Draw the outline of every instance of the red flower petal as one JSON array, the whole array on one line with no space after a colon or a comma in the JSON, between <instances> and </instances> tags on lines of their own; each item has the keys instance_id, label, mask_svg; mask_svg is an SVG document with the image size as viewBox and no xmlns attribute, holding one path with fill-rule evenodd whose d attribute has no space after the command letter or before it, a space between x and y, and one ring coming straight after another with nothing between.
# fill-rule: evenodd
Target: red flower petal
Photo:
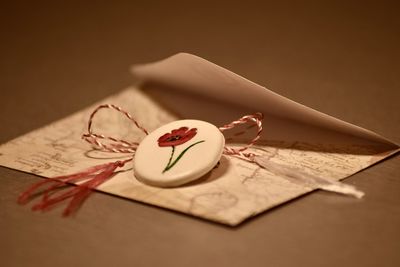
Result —
<instances>
[{"instance_id":1,"label":"red flower petal","mask_svg":"<svg viewBox=\"0 0 400 267\"><path fill-rule=\"evenodd\" d=\"M171 133L167 133L161 136L158 140L158 144L160 147L175 146L185 143L194 137L197 133L197 128L193 128L189 130L189 128L187 127L180 127L182 128L172 130Z\"/></svg>"}]
</instances>

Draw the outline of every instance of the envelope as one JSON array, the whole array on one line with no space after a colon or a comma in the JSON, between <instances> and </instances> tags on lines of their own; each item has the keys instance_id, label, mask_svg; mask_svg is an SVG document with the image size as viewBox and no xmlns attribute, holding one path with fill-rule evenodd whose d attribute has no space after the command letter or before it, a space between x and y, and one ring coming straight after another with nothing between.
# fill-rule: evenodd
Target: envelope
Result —
<instances>
[{"instance_id":1,"label":"envelope","mask_svg":"<svg viewBox=\"0 0 400 267\"><path fill-rule=\"evenodd\" d=\"M261 111L264 115L262 137L251 150L265 160L283 168L312 177L321 177L335 181L343 179L399 151L399 146L377 134L322 113L290 100L204 59L190 54L181 53L161 61L132 67L132 72L140 82L87 108L58 121L20 137L0 146L0 165L47 177L52 177L75 172L87 167L121 158L126 158L133 155L109 153L94 149L79 138L85 129L89 115L99 104L109 103L120 106L128 111L147 129L151 131L168 122L184 118L199 119L221 126L247 114ZM234 226L251 217L318 188L315 184L307 184L301 179L230 156L224 155L221 159L219 167L195 182L175 188L161 188L149 186L136 180L131 165L100 186L98 190L130 199L181 212L212 221ZM143 138L143 134L132 126L118 114L104 111L94 123L98 132L137 142ZM242 146L254 137L255 128L243 126L226 133L226 145L234 147Z\"/></svg>"}]
</instances>

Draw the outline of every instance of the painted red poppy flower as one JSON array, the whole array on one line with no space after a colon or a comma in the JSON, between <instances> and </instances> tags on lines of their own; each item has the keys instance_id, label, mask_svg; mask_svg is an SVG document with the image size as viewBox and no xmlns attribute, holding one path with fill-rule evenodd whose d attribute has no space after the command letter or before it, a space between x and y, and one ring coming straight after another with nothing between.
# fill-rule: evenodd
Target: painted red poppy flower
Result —
<instances>
[{"instance_id":1,"label":"painted red poppy flower","mask_svg":"<svg viewBox=\"0 0 400 267\"><path fill-rule=\"evenodd\" d=\"M167 133L161 136L158 140L158 145L161 147L176 146L182 144L183 144L193 138L197 133L197 128L194 128L190 129L187 127L183 127L174 130L173 129L171 133Z\"/></svg>"}]
</instances>

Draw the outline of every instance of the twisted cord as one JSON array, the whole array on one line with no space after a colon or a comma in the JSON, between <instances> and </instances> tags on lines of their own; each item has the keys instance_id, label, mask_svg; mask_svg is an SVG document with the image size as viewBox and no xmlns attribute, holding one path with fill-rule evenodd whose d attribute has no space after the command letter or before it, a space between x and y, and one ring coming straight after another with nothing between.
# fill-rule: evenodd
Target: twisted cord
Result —
<instances>
[{"instance_id":1,"label":"twisted cord","mask_svg":"<svg viewBox=\"0 0 400 267\"><path fill-rule=\"evenodd\" d=\"M87 128L88 132L82 135L82 139L83 139L89 143L103 151L119 153L135 153L139 143L135 142L130 142L125 140L103 135L104 134L97 134L92 131L93 120L95 116L100 109L104 109L106 108L115 110L121 113L127 117L135 126L141 130L148 136L148 131L139 124L128 112L124 110L120 107L112 104L104 104L97 107L90 115ZM99 141L101 140L107 140L112 142L109 144Z\"/></svg>"},{"instance_id":2,"label":"twisted cord","mask_svg":"<svg viewBox=\"0 0 400 267\"><path fill-rule=\"evenodd\" d=\"M148 135L148 131L137 122L130 113L118 106L111 104L104 104L97 107L90 115L87 128L88 132L82 135L82 139L83 139L94 146L103 151L118 153L135 153L139 143L135 142L131 142L109 136L94 133L92 129L93 121L95 116L100 109L113 109L123 114L138 128ZM236 156L252 162L255 155L254 153L245 153L244 151L254 145L259 139L263 130L262 125L263 114L259 112L244 116L236 120L222 126L218 128L222 132L229 130L243 124L252 123L256 125L257 129L256 136L245 145L241 147L237 148L225 146L223 152L225 155ZM111 141L111 143L102 142L101 140Z\"/></svg>"}]
</instances>

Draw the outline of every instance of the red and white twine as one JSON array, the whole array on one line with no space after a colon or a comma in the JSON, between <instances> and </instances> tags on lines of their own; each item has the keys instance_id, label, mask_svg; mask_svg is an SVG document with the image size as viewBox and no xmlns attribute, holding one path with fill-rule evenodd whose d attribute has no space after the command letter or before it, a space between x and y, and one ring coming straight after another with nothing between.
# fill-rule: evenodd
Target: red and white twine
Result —
<instances>
[{"instance_id":1,"label":"red and white twine","mask_svg":"<svg viewBox=\"0 0 400 267\"><path fill-rule=\"evenodd\" d=\"M122 167L127 163L132 161L139 143L124 140L101 134L97 134L93 132L92 127L94 118L98 111L102 109L113 109L123 114L138 128L147 135L148 131L139 124L128 112L117 106L110 104L105 104L97 107L90 115L87 128L88 132L82 135L82 138L100 150L109 152L120 153L131 153L133 156L125 160L107 163L94 166L74 174L60 176L38 182L31 186L19 196L18 201L21 204L25 204L34 197L37 190L45 185L49 186L41 192L42 196L41 201L32 207L33 210L47 211L59 203L67 199L71 199L63 213L64 216L68 216L78 209L85 199L91 194L92 190L111 178L116 174L116 169ZM253 114L244 116L234 121L219 128L221 132L231 129L239 125L250 123L255 124L257 128L256 136L245 146L237 148L224 146L223 154L233 156L255 163L254 159L256 154L243 152L256 143L260 137L262 130L262 122L263 116L260 112ZM81 182L75 187L63 190L65 184L76 183Z\"/></svg>"},{"instance_id":2,"label":"red and white twine","mask_svg":"<svg viewBox=\"0 0 400 267\"><path fill-rule=\"evenodd\" d=\"M106 108L115 110L121 113L127 117L135 126L141 130L148 136L148 131L144 128L126 111L119 107L115 105L109 104L104 104L97 107L91 114L89 118L87 130L88 130L88 133L82 135L82 139L97 147L99 149L103 151L113 152L118 153L135 153L136 150L139 143L135 142L130 142L122 139L118 139L110 136L106 136L102 134L93 133L92 128L93 121L94 117L100 109L104 109ZM107 144L100 141L101 140L108 140L114 143Z\"/></svg>"},{"instance_id":3,"label":"red and white twine","mask_svg":"<svg viewBox=\"0 0 400 267\"><path fill-rule=\"evenodd\" d=\"M148 135L148 131L139 124L137 120L133 118L131 114L116 105L109 104L105 104L97 107L90 115L87 128L88 132L82 135L82 138L100 150L109 152L122 153L135 153L139 143L135 142L131 142L121 139L94 133L92 129L93 119L99 110L104 108L113 109L123 114L138 128ZM243 152L255 144L260 137L263 129L262 124L263 114L259 112L253 114L244 116L218 128L222 132L232 129L242 124L251 123L255 124L257 128L256 136L246 145L238 148L225 146L223 152L225 155L236 156L249 159L255 154L251 153L245 153ZM102 142L101 140L111 141L111 143Z\"/></svg>"},{"instance_id":4,"label":"red and white twine","mask_svg":"<svg viewBox=\"0 0 400 267\"><path fill-rule=\"evenodd\" d=\"M219 127L219 129L221 132L232 129L233 128L239 125L249 123L253 123L255 124L257 128L257 132L255 137L246 145L242 147L238 148L224 146L224 151L223 153L227 155L237 156L251 161L253 156L256 154L252 153L245 153L243 152L255 144L259 139L263 130L262 125L263 114L259 112L256 113L250 115L246 115L230 123L223 126Z\"/></svg>"}]
</instances>

